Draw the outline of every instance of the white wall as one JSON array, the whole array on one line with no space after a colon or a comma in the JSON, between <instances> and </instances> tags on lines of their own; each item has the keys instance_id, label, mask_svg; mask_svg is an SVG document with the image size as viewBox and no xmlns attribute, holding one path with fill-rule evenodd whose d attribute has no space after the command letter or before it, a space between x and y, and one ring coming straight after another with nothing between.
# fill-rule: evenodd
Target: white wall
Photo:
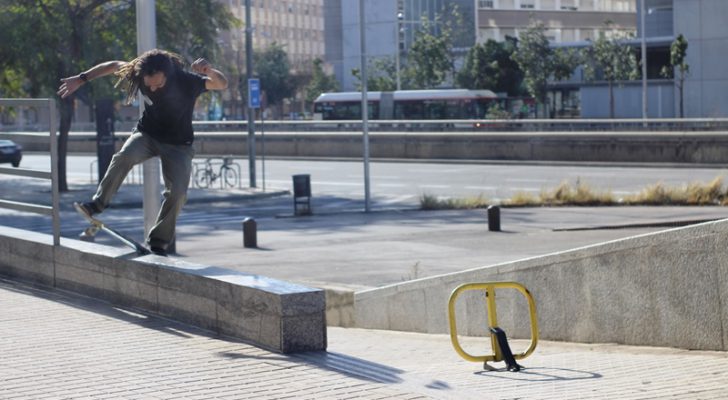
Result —
<instances>
[{"instance_id":1,"label":"white wall","mask_svg":"<svg viewBox=\"0 0 728 400\"><path fill-rule=\"evenodd\" d=\"M728 117L728 23L728 1L722 0L675 0L674 4L675 26L674 32L676 36L682 33L688 41L687 62L690 67L690 75L686 83L685 94L685 111L687 117Z\"/></svg>"},{"instance_id":2,"label":"white wall","mask_svg":"<svg viewBox=\"0 0 728 400\"><path fill-rule=\"evenodd\" d=\"M671 118L677 115L675 104L677 91L671 83L667 82L660 83L650 82L648 89L648 117L653 118ZM614 86L615 112L615 118L642 118L642 88L641 83L630 83L623 86ZM581 102L581 118L609 118L609 94L607 85L592 85L580 87Z\"/></svg>"},{"instance_id":3,"label":"white wall","mask_svg":"<svg viewBox=\"0 0 728 400\"><path fill-rule=\"evenodd\" d=\"M387 56L394 58L396 50L396 28L397 2L390 0L367 0L365 3L367 51L368 59ZM343 91L354 90L358 81L351 74L352 68L360 68L361 55L360 42L359 11L359 2L355 0L342 0L343 70Z\"/></svg>"}]
</instances>

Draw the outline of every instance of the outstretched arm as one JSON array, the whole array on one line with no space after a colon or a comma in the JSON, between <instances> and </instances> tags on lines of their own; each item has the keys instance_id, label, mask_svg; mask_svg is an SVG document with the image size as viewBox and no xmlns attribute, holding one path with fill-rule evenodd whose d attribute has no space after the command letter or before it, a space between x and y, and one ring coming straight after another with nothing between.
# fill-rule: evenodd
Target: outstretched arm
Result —
<instances>
[{"instance_id":1,"label":"outstretched arm","mask_svg":"<svg viewBox=\"0 0 728 400\"><path fill-rule=\"evenodd\" d=\"M192 63L191 68L194 72L204 75L208 78L205 83L206 90L222 90L226 89L228 85L228 81L224 74L218 70L213 68L209 62L203 58L200 58Z\"/></svg>"},{"instance_id":2,"label":"outstretched arm","mask_svg":"<svg viewBox=\"0 0 728 400\"><path fill-rule=\"evenodd\" d=\"M112 74L127 63L124 61L109 61L107 62L101 63L82 73L81 74L60 79L62 83L60 86L57 94L64 98L68 97L84 84L86 82L101 77Z\"/></svg>"}]
</instances>

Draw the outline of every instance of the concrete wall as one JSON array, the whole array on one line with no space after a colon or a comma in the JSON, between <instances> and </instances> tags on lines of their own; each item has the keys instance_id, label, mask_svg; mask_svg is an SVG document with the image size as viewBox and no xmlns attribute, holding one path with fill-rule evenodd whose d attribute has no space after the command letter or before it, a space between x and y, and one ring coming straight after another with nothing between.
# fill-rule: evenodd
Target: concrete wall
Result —
<instances>
[{"instance_id":1,"label":"concrete wall","mask_svg":"<svg viewBox=\"0 0 728 400\"><path fill-rule=\"evenodd\" d=\"M364 10L366 18L366 54L369 61L379 58L388 57L394 60L396 49L397 27L397 2L389 0L370 0L365 2ZM341 12L342 27L341 37L342 55L341 66L342 76L337 76L340 80L342 90L346 91L355 89L357 81L351 74L352 68L360 69L361 62L359 2L342 2Z\"/></svg>"},{"instance_id":2,"label":"concrete wall","mask_svg":"<svg viewBox=\"0 0 728 400\"><path fill-rule=\"evenodd\" d=\"M151 256L138 257L127 250L62 238L61 246L53 247L51 236L7 227L0 227L0 275L44 286L67 290L160 315L222 334L242 339L262 347L285 353L314 350L325 350L327 345L324 291L268 278L210 266L187 263L170 258Z\"/></svg>"},{"instance_id":3,"label":"concrete wall","mask_svg":"<svg viewBox=\"0 0 728 400\"><path fill-rule=\"evenodd\" d=\"M664 346L688 349L728 351L728 219L649 234L539 257L409 282L355 293L355 318L357 327L435 333L448 333L447 303L451 292L464 282L515 281L523 284L533 293L537 306L541 339L594 343L611 342L634 345ZM512 338L530 338L529 317L525 300L513 290L498 292L497 303L499 324ZM485 301L481 292L460 297L457 310L458 332L467 335L484 335L486 323Z\"/></svg>"},{"instance_id":4,"label":"concrete wall","mask_svg":"<svg viewBox=\"0 0 728 400\"><path fill-rule=\"evenodd\" d=\"M420 132L406 133L372 132L370 136L370 156L374 158L478 160L574 161L601 162L647 162L724 164L728 162L728 137L722 132L545 132L481 132L461 133ZM301 133L271 132L265 134L265 156L284 157L336 157L361 159L362 155L362 133L320 132ZM195 142L197 155L247 155L246 135L235 133L199 133ZM17 134L0 134L0 138L10 138L23 145L26 151L47 151L48 146L47 135ZM73 134L69 142L69 152L96 153L95 139L92 135ZM262 154L263 141L260 135L256 138L258 156ZM117 147L123 143L119 140Z\"/></svg>"}]
</instances>

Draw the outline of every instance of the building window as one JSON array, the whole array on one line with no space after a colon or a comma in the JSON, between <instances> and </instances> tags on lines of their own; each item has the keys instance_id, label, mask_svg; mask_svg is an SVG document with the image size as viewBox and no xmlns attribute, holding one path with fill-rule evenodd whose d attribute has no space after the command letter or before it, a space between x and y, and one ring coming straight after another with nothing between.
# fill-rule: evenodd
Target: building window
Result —
<instances>
[{"instance_id":1,"label":"building window","mask_svg":"<svg viewBox=\"0 0 728 400\"><path fill-rule=\"evenodd\" d=\"M500 39L499 36L499 29L497 28L480 28L478 34L479 32L479 40L482 44L483 43L490 39L493 40L497 41Z\"/></svg>"},{"instance_id":2,"label":"building window","mask_svg":"<svg viewBox=\"0 0 728 400\"><path fill-rule=\"evenodd\" d=\"M561 41L564 42L572 42L577 41L579 40L578 35L579 32L578 29L562 29L561 32Z\"/></svg>"},{"instance_id":3,"label":"building window","mask_svg":"<svg viewBox=\"0 0 728 400\"><path fill-rule=\"evenodd\" d=\"M578 11L578 7L575 0L562 0L560 8L565 11Z\"/></svg>"},{"instance_id":4,"label":"building window","mask_svg":"<svg viewBox=\"0 0 728 400\"><path fill-rule=\"evenodd\" d=\"M478 7L482 9L493 9L494 7L494 1L492 0L479 0L478 3Z\"/></svg>"},{"instance_id":5,"label":"building window","mask_svg":"<svg viewBox=\"0 0 728 400\"><path fill-rule=\"evenodd\" d=\"M542 10L555 10L556 8L556 1L554 0L541 0L541 2L540 6Z\"/></svg>"},{"instance_id":6,"label":"building window","mask_svg":"<svg viewBox=\"0 0 728 400\"><path fill-rule=\"evenodd\" d=\"M534 9L535 7L533 0L522 0L520 6L521 9Z\"/></svg>"}]
</instances>

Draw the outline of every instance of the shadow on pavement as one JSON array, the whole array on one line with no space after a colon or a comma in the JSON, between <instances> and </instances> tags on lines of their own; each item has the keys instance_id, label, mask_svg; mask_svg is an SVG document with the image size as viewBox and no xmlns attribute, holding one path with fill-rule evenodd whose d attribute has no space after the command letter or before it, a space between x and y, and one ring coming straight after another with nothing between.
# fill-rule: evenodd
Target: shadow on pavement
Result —
<instances>
[{"instance_id":1,"label":"shadow on pavement","mask_svg":"<svg viewBox=\"0 0 728 400\"><path fill-rule=\"evenodd\" d=\"M524 368L518 372L510 372L502 370L494 371L481 371L474 373L475 375L486 376L500 379L504 379L518 381L543 382L562 381L570 381L590 379L598 379L604 377L600 374L592 372L558 368L529 367L531 368Z\"/></svg>"}]
</instances>

